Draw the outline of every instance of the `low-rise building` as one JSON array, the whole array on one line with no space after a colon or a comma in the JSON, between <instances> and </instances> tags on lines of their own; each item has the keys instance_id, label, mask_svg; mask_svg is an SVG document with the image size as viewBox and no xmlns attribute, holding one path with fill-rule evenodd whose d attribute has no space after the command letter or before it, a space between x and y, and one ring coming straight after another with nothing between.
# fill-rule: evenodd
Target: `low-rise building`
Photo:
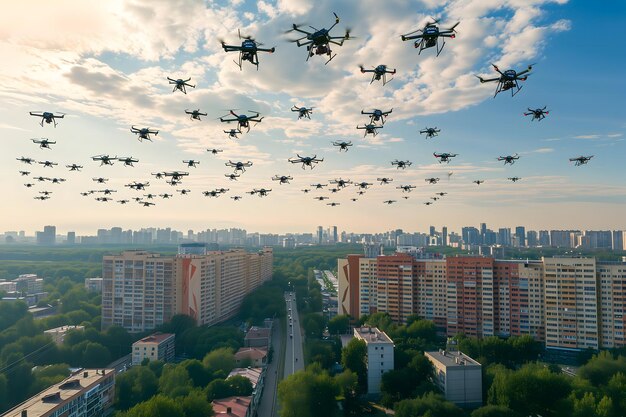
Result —
<instances>
[{"instance_id":1,"label":"low-rise building","mask_svg":"<svg viewBox=\"0 0 626 417\"><path fill-rule=\"evenodd\" d=\"M246 378L251 382L253 389L249 406L248 406L251 416L256 415L256 411L258 407L261 397L263 391L265 375L265 368L258 368L249 367L245 368L234 368L229 374L228 378L235 376L242 376Z\"/></svg>"},{"instance_id":2,"label":"low-rise building","mask_svg":"<svg viewBox=\"0 0 626 417\"><path fill-rule=\"evenodd\" d=\"M114 385L115 371L111 369L84 369L76 372L64 380L49 387L6 412L2 417L55 417L60 416L83 417L99 417L113 404L115 389Z\"/></svg>"},{"instance_id":3,"label":"low-rise building","mask_svg":"<svg viewBox=\"0 0 626 417\"><path fill-rule=\"evenodd\" d=\"M175 356L175 334L161 333L156 333L139 340L132 345L132 365L140 365L144 359L148 359L149 361L158 360L166 362L169 362L173 360Z\"/></svg>"},{"instance_id":4,"label":"low-rise building","mask_svg":"<svg viewBox=\"0 0 626 417\"><path fill-rule=\"evenodd\" d=\"M251 397L230 397L212 401L213 412L216 417L250 417L253 415L250 407Z\"/></svg>"},{"instance_id":5,"label":"low-rise building","mask_svg":"<svg viewBox=\"0 0 626 417\"><path fill-rule=\"evenodd\" d=\"M381 331L377 328L368 327L354 328L354 337L364 341L367 347L368 394L378 395L381 391L380 386L383 373L394 369L394 343L385 332Z\"/></svg>"},{"instance_id":6,"label":"low-rise building","mask_svg":"<svg viewBox=\"0 0 626 417\"><path fill-rule=\"evenodd\" d=\"M99 277L94 277L92 278L85 278L85 289L89 292L101 293L102 292L102 288L103 278Z\"/></svg>"},{"instance_id":7,"label":"low-rise building","mask_svg":"<svg viewBox=\"0 0 626 417\"><path fill-rule=\"evenodd\" d=\"M235 362L238 367L245 366L262 367L267 364L267 358L268 354L266 349L261 348L247 347L241 347L235 354Z\"/></svg>"},{"instance_id":8,"label":"low-rise building","mask_svg":"<svg viewBox=\"0 0 626 417\"><path fill-rule=\"evenodd\" d=\"M252 326L245 335L244 340L244 347L269 347L270 343L271 332L271 328Z\"/></svg>"},{"instance_id":9,"label":"low-rise building","mask_svg":"<svg viewBox=\"0 0 626 417\"><path fill-rule=\"evenodd\" d=\"M435 372L434 382L441 390L444 393L446 400L450 401L461 407L468 408L482 407L482 365L470 357L459 351L440 350L423 353L433 365Z\"/></svg>"},{"instance_id":10,"label":"low-rise building","mask_svg":"<svg viewBox=\"0 0 626 417\"><path fill-rule=\"evenodd\" d=\"M51 337L55 343L60 345L64 343L65 336L68 332L73 330L80 331L84 331L84 326L74 325L66 325L55 328L49 329L44 331L44 334L51 336Z\"/></svg>"}]
</instances>

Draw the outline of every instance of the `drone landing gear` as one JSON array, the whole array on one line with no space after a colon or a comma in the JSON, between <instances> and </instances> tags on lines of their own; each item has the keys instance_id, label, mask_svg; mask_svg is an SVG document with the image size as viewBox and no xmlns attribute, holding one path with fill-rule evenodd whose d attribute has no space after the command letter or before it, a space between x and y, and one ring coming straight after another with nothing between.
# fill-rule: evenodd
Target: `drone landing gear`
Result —
<instances>
[{"instance_id":1,"label":"drone landing gear","mask_svg":"<svg viewBox=\"0 0 626 417\"><path fill-rule=\"evenodd\" d=\"M438 57L441 52L443 49L446 43L445 44L445 40L444 41L443 39L442 44L440 49L438 45L438 40L437 43L437 52L436 56Z\"/></svg>"},{"instance_id":2,"label":"drone landing gear","mask_svg":"<svg viewBox=\"0 0 626 417\"><path fill-rule=\"evenodd\" d=\"M335 54L333 55L326 61L325 65L326 65L337 55ZM330 53L329 54L330 56Z\"/></svg>"}]
</instances>

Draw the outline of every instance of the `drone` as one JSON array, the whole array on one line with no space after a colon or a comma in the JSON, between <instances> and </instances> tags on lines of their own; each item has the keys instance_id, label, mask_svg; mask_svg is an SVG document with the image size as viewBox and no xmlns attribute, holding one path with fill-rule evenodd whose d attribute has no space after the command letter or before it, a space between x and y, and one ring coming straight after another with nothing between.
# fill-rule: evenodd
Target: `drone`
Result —
<instances>
[{"instance_id":1,"label":"drone","mask_svg":"<svg viewBox=\"0 0 626 417\"><path fill-rule=\"evenodd\" d=\"M59 184L66 181L64 178L59 178L53 177L55 178L48 179L54 184Z\"/></svg>"},{"instance_id":2,"label":"drone","mask_svg":"<svg viewBox=\"0 0 626 417\"><path fill-rule=\"evenodd\" d=\"M28 171L19 171L20 175L23 176L27 176L31 173Z\"/></svg>"},{"instance_id":3,"label":"drone","mask_svg":"<svg viewBox=\"0 0 626 417\"><path fill-rule=\"evenodd\" d=\"M324 161L324 158L318 159L316 155L312 157L303 157L298 154L296 158L289 158L288 161L292 163L302 163L302 169L304 170L307 166L313 169L317 163Z\"/></svg>"},{"instance_id":4,"label":"drone","mask_svg":"<svg viewBox=\"0 0 626 417\"><path fill-rule=\"evenodd\" d=\"M273 182L274 181L279 181L279 184L289 184L289 181L293 179L291 176L284 176L276 175L272 177Z\"/></svg>"},{"instance_id":5,"label":"drone","mask_svg":"<svg viewBox=\"0 0 626 417\"><path fill-rule=\"evenodd\" d=\"M43 139L31 139L33 143L38 144L39 144L39 148L43 149L43 148L47 149L51 149L50 145L55 144L56 144L56 141L51 141L45 138L41 138Z\"/></svg>"},{"instance_id":6,"label":"drone","mask_svg":"<svg viewBox=\"0 0 626 417\"><path fill-rule=\"evenodd\" d=\"M337 14L333 13L335 17L335 23L328 29L323 28L319 29L309 26L314 32L311 32L301 29L299 25L293 24L291 29L287 31L287 33L295 31L305 35L300 38L290 41L296 43L298 47L305 46L307 47L307 55L306 62L311 57L315 55L326 55L329 57L325 64L328 64L337 54L333 54L330 45L331 43L340 46L342 46L345 41L350 39L350 29L346 29L345 36L331 36L330 31L338 24L340 20Z\"/></svg>"},{"instance_id":7,"label":"drone","mask_svg":"<svg viewBox=\"0 0 626 417\"><path fill-rule=\"evenodd\" d=\"M425 134L427 139L434 138L432 137L438 136L438 134L441 130L436 127L432 128L428 128L428 127L419 131L420 134Z\"/></svg>"},{"instance_id":8,"label":"drone","mask_svg":"<svg viewBox=\"0 0 626 417\"><path fill-rule=\"evenodd\" d=\"M46 167L54 168L53 167L59 164L54 162L52 162L47 160L45 161L40 161L37 163L43 165L44 169Z\"/></svg>"},{"instance_id":9,"label":"drone","mask_svg":"<svg viewBox=\"0 0 626 417\"><path fill-rule=\"evenodd\" d=\"M448 192L438 192L440 193L435 193L435 194L440 196L441 197L442 197L448 194L446 193Z\"/></svg>"},{"instance_id":10,"label":"drone","mask_svg":"<svg viewBox=\"0 0 626 417\"><path fill-rule=\"evenodd\" d=\"M145 128L136 128L135 126L131 126L131 127L130 131L138 135L138 139L141 143L145 138L145 140L152 141L150 135L158 135L159 131L158 130L154 130L147 127Z\"/></svg>"},{"instance_id":11,"label":"drone","mask_svg":"<svg viewBox=\"0 0 626 417\"><path fill-rule=\"evenodd\" d=\"M267 49L258 47L264 45L258 42L250 36L242 36L238 30L238 36L240 40L243 39L241 46L231 45L227 45L224 41L220 41L225 52L239 51L239 57L238 62L234 61L242 71L242 65L243 61L248 61L258 69L259 65L258 52L262 52L275 53L275 47Z\"/></svg>"},{"instance_id":12,"label":"drone","mask_svg":"<svg viewBox=\"0 0 626 417\"><path fill-rule=\"evenodd\" d=\"M401 189L403 193L404 192L411 192L414 188L415 190L416 186L410 185L401 185L395 188L397 189Z\"/></svg>"},{"instance_id":13,"label":"drone","mask_svg":"<svg viewBox=\"0 0 626 417\"><path fill-rule=\"evenodd\" d=\"M54 114L53 112L49 112L43 111L45 112L30 112L28 113L32 116L41 117L42 119L40 123L42 127L44 122L48 124L53 123L55 128L57 125L56 119L59 119L64 118L65 114L64 113Z\"/></svg>"},{"instance_id":14,"label":"drone","mask_svg":"<svg viewBox=\"0 0 626 417\"><path fill-rule=\"evenodd\" d=\"M340 203L335 202L331 202L326 204L329 206L334 207L340 205Z\"/></svg>"},{"instance_id":15,"label":"drone","mask_svg":"<svg viewBox=\"0 0 626 417\"><path fill-rule=\"evenodd\" d=\"M439 200L439 197L430 197L431 200L435 201Z\"/></svg>"},{"instance_id":16,"label":"drone","mask_svg":"<svg viewBox=\"0 0 626 417\"><path fill-rule=\"evenodd\" d=\"M33 179L37 180L39 182L43 182L51 179L47 177L37 176L39 177L33 177Z\"/></svg>"},{"instance_id":17,"label":"drone","mask_svg":"<svg viewBox=\"0 0 626 417\"><path fill-rule=\"evenodd\" d=\"M21 158L16 158L18 161L31 165L35 160L31 158L25 157L19 157Z\"/></svg>"},{"instance_id":18,"label":"drone","mask_svg":"<svg viewBox=\"0 0 626 417\"><path fill-rule=\"evenodd\" d=\"M122 200L118 200L117 202L123 205L128 203L129 201L130 200L123 199Z\"/></svg>"},{"instance_id":19,"label":"drone","mask_svg":"<svg viewBox=\"0 0 626 417\"><path fill-rule=\"evenodd\" d=\"M215 189L221 193L225 193L229 191L229 189L221 188L217 189Z\"/></svg>"},{"instance_id":20,"label":"drone","mask_svg":"<svg viewBox=\"0 0 626 417\"><path fill-rule=\"evenodd\" d=\"M51 197L44 195L40 196L36 196L33 198L39 200L43 201L48 199Z\"/></svg>"},{"instance_id":21,"label":"drone","mask_svg":"<svg viewBox=\"0 0 626 417\"><path fill-rule=\"evenodd\" d=\"M387 200L383 201L384 204L388 204L388 205L392 204L396 202L396 200Z\"/></svg>"},{"instance_id":22,"label":"drone","mask_svg":"<svg viewBox=\"0 0 626 417\"><path fill-rule=\"evenodd\" d=\"M352 181L348 180L344 180L340 178L338 179L330 180L329 183L332 184L336 184L341 190L341 188L345 188L347 185L352 184Z\"/></svg>"},{"instance_id":23,"label":"drone","mask_svg":"<svg viewBox=\"0 0 626 417\"><path fill-rule=\"evenodd\" d=\"M108 155L98 155L92 157L92 160L97 161L101 161L100 166L107 165L113 165L113 160L117 160L117 156L113 157L111 157Z\"/></svg>"},{"instance_id":24,"label":"drone","mask_svg":"<svg viewBox=\"0 0 626 417\"><path fill-rule=\"evenodd\" d=\"M164 177L165 173L163 172L158 172L156 173L151 173L151 175L155 176L156 179L162 179Z\"/></svg>"},{"instance_id":25,"label":"drone","mask_svg":"<svg viewBox=\"0 0 626 417\"><path fill-rule=\"evenodd\" d=\"M108 189L103 189L105 190L101 190L97 191L100 192L104 194L105 195L110 195L115 192L117 192L116 190Z\"/></svg>"},{"instance_id":26,"label":"drone","mask_svg":"<svg viewBox=\"0 0 626 417\"><path fill-rule=\"evenodd\" d=\"M84 167L76 164L72 164L70 165L66 165L66 169L67 168L71 171L79 171Z\"/></svg>"},{"instance_id":27,"label":"drone","mask_svg":"<svg viewBox=\"0 0 626 417\"><path fill-rule=\"evenodd\" d=\"M358 201L358 198L351 198L350 200L354 202Z\"/></svg>"},{"instance_id":28,"label":"drone","mask_svg":"<svg viewBox=\"0 0 626 417\"><path fill-rule=\"evenodd\" d=\"M445 45L445 38L455 39L455 28L461 22L458 22L448 29L440 30L438 26L437 27L438 20L434 20L433 22L427 22L424 28L411 32L401 36L402 41L415 40L414 47L419 49L418 56L425 49L435 47L437 52L436 56L439 56ZM443 37L442 41L441 48L439 45L439 37Z\"/></svg>"},{"instance_id":29,"label":"drone","mask_svg":"<svg viewBox=\"0 0 626 417\"><path fill-rule=\"evenodd\" d=\"M225 177L229 178L231 181L234 180L236 181L240 176L241 175L234 173L230 173L232 174L225 174Z\"/></svg>"},{"instance_id":30,"label":"drone","mask_svg":"<svg viewBox=\"0 0 626 417\"><path fill-rule=\"evenodd\" d=\"M313 107L309 108L305 107L298 107L294 105L291 109L292 112L298 112L298 119L303 119L301 118L305 117L311 120L310 115L313 111Z\"/></svg>"},{"instance_id":31,"label":"drone","mask_svg":"<svg viewBox=\"0 0 626 417\"><path fill-rule=\"evenodd\" d=\"M131 199L137 202L140 202L144 199L141 197L134 197Z\"/></svg>"},{"instance_id":32,"label":"drone","mask_svg":"<svg viewBox=\"0 0 626 417\"><path fill-rule=\"evenodd\" d=\"M166 177L172 177L172 181L177 182L179 182L184 176L188 176L190 174L187 172L176 171L172 171L170 172L165 172L161 173ZM161 178L158 176L156 176L156 178Z\"/></svg>"},{"instance_id":33,"label":"drone","mask_svg":"<svg viewBox=\"0 0 626 417\"><path fill-rule=\"evenodd\" d=\"M361 114L370 116L370 123L373 124L374 122L378 122L380 121L384 126L386 119L386 117L391 113L393 109L389 109L391 110L385 112L380 110L381 109L374 109L370 112L366 112L362 110Z\"/></svg>"},{"instance_id":34,"label":"drone","mask_svg":"<svg viewBox=\"0 0 626 417\"><path fill-rule=\"evenodd\" d=\"M127 166L134 167L134 163L140 162L137 160L139 159L135 159L132 157L120 157L119 156L118 161L123 162L124 166Z\"/></svg>"},{"instance_id":35,"label":"drone","mask_svg":"<svg viewBox=\"0 0 626 417\"><path fill-rule=\"evenodd\" d=\"M434 156L439 159L439 163L443 163L444 162L449 163L451 159L459 155L457 154L444 153L436 154L438 153L433 153Z\"/></svg>"},{"instance_id":36,"label":"drone","mask_svg":"<svg viewBox=\"0 0 626 417\"><path fill-rule=\"evenodd\" d=\"M530 74L529 73L532 69L532 65L530 65L524 70L519 73L511 69L501 72L499 68L494 64L492 64L493 68L501 75L495 78L487 79L477 76L481 83L497 81L497 84L494 96L503 91L511 90L511 95L513 96L517 94L522 88L517 81L525 81Z\"/></svg>"},{"instance_id":37,"label":"drone","mask_svg":"<svg viewBox=\"0 0 626 417\"><path fill-rule=\"evenodd\" d=\"M96 191L89 190L91 191L85 192L81 192L80 195L83 196L88 196L94 193Z\"/></svg>"},{"instance_id":38,"label":"drone","mask_svg":"<svg viewBox=\"0 0 626 417\"><path fill-rule=\"evenodd\" d=\"M46 196L47 196L53 193L50 191L41 191L38 193Z\"/></svg>"},{"instance_id":39,"label":"drone","mask_svg":"<svg viewBox=\"0 0 626 417\"><path fill-rule=\"evenodd\" d=\"M362 182L358 183L355 183L355 187L356 186L360 189L368 189L369 187L369 186L373 185L372 183Z\"/></svg>"},{"instance_id":40,"label":"drone","mask_svg":"<svg viewBox=\"0 0 626 417\"><path fill-rule=\"evenodd\" d=\"M428 205L432 205L433 203L434 202L426 201L428 202L423 203L428 206Z\"/></svg>"},{"instance_id":41,"label":"drone","mask_svg":"<svg viewBox=\"0 0 626 417\"><path fill-rule=\"evenodd\" d=\"M101 202L107 202L112 200L112 198L106 197L96 197L95 200Z\"/></svg>"},{"instance_id":42,"label":"drone","mask_svg":"<svg viewBox=\"0 0 626 417\"><path fill-rule=\"evenodd\" d=\"M193 160L183 160L183 163L187 164L188 167L197 167L197 166L200 162L201 161Z\"/></svg>"},{"instance_id":43,"label":"drone","mask_svg":"<svg viewBox=\"0 0 626 417\"><path fill-rule=\"evenodd\" d=\"M171 180L166 180L166 183L172 186L174 186L179 185L182 181L179 179L172 178Z\"/></svg>"},{"instance_id":44,"label":"drone","mask_svg":"<svg viewBox=\"0 0 626 417\"><path fill-rule=\"evenodd\" d=\"M24 186L28 188L30 188L34 186L36 184L32 183L25 183Z\"/></svg>"},{"instance_id":45,"label":"drone","mask_svg":"<svg viewBox=\"0 0 626 417\"><path fill-rule=\"evenodd\" d=\"M394 181L393 180L392 178L382 177L384 178L377 178L377 181L380 181L380 185L388 184ZM393 166L393 161L392 164Z\"/></svg>"},{"instance_id":46,"label":"drone","mask_svg":"<svg viewBox=\"0 0 626 417\"><path fill-rule=\"evenodd\" d=\"M241 130L237 129L231 129L229 130L224 130L224 133L227 133L229 138L238 139L238 137L237 135L242 133Z\"/></svg>"},{"instance_id":47,"label":"drone","mask_svg":"<svg viewBox=\"0 0 626 417\"><path fill-rule=\"evenodd\" d=\"M345 142L347 141L340 141L342 142L336 141L330 143L333 144L331 145L338 147L339 147L339 151L345 150L347 152L349 147L353 146L353 145L351 141Z\"/></svg>"},{"instance_id":48,"label":"drone","mask_svg":"<svg viewBox=\"0 0 626 417\"><path fill-rule=\"evenodd\" d=\"M201 117L199 116L207 116L207 113L203 113L198 109L194 110L190 110L192 111L186 109L185 112L185 113L190 115L190 120L196 120L201 121Z\"/></svg>"},{"instance_id":49,"label":"drone","mask_svg":"<svg viewBox=\"0 0 626 417\"><path fill-rule=\"evenodd\" d=\"M242 197L240 196L231 196L230 198L234 200L234 201L238 201L242 199Z\"/></svg>"},{"instance_id":50,"label":"drone","mask_svg":"<svg viewBox=\"0 0 626 417\"><path fill-rule=\"evenodd\" d=\"M225 165L229 167L233 167L235 174L237 171L246 172L246 167L250 167L254 164L250 161L246 162L237 161L239 162L233 162L229 160Z\"/></svg>"},{"instance_id":51,"label":"drone","mask_svg":"<svg viewBox=\"0 0 626 417\"><path fill-rule=\"evenodd\" d=\"M98 183L102 184L106 183L109 179L101 177L97 177L99 178L92 178L92 180Z\"/></svg>"},{"instance_id":52,"label":"drone","mask_svg":"<svg viewBox=\"0 0 626 417\"><path fill-rule=\"evenodd\" d=\"M440 178L436 178L432 177L433 178L428 178L424 180L430 184L435 184L440 181Z\"/></svg>"},{"instance_id":53,"label":"drone","mask_svg":"<svg viewBox=\"0 0 626 417\"><path fill-rule=\"evenodd\" d=\"M516 153L515 155L501 156L496 159L499 161L504 161L504 165L508 164L512 165L516 162L515 161L519 159L519 157Z\"/></svg>"},{"instance_id":54,"label":"drone","mask_svg":"<svg viewBox=\"0 0 626 417\"><path fill-rule=\"evenodd\" d=\"M328 199L329 199L329 197L321 196L317 196L319 197L314 197L314 199L321 201Z\"/></svg>"},{"instance_id":55,"label":"drone","mask_svg":"<svg viewBox=\"0 0 626 417\"><path fill-rule=\"evenodd\" d=\"M371 69L365 69L361 64L360 69L361 73L373 73L372 78L370 82L371 85L375 80L378 81L382 79L383 85L384 86L394 78L387 80L386 75L389 74L396 74L396 69L391 70L390 71L386 65L379 65L370 70Z\"/></svg>"},{"instance_id":56,"label":"drone","mask_svg":"<svg viewBox=\"0 0 626 417\"><path fill-rule=\"evenodd\" d=\"M569 159L570 162L575 162L575 166L587 165L586 164L595 156L593 155L589 156L581 156Z\"/></svg>"},{"instance_id":57,"label":"drone","mask_svg":"<svg viewBox=\"0 0 626 417\"><path fill-rule=\"evenodd\" d=\"M207 152L209 152L214 155L218 155L216 154L220 153L224 151L222 149L218 149L214 148L212 149L207 149Z\"/></svg>"},{"instance_id":58,"label":"drone","mask_svg":"<svg viewBox=\"0 0 626 417\"><path fill-rule=\"evenodd\" d=\"M322 189L328 185L326 184L316 183L318 184L311 184L310 186L315 188L316 189Z\"/></svg>"},{"instance_id":59,"label":"drone","mask_svg":"<svg viewBox=\"0 0 626 417\"><path fill-rule=\"evenodd\" d=\"M404 169L407 167L412 165L412 162L408 161L399 160L395 160L391 162L392 167L393 166L396 166L398 170L399 169Z\"/></svg>"},{"instance_id":60,"label":"drone","mask_svg":"<svg viewBox=\"0 0 626 417\"><path fill-rule=\"evenodd\" d=\"M243 114L239 115L234 112L234 110L230 110L229 114L235 117L233 118L226 118L227 116L220 117L219 120L222 122L230 123L231 122L238 122L238 130L242 130L243 128L247 128L247 132L251 131L250 130L250 121L254 122L259 123L263 120L264 116L259 118L260 114L259 112L248 110L251 112L256 114L252 116L248 116Z\"/></svg>"},{"instance_id":61,"label":"drone","mask_svg":"<svg viewBox=\"0 0 626 417\"><path fill-rule=\"evenodd\" d=\"M356 129L358 129L365 130L364 137L368 134L373 134L371 135L376 136L378 133L377 129L380 129L384 127L381 125L376 125L371 123L363 126L357 126Z\"/></svg>"},{"instance_id":62,"label":"drone","mask_svg":"<svg viewBox=\"0 0 626 417\"><path fill-rule=\"evenodd\" d=\"M476 184L479 185L485 182L484 180L475 180L472 182Z\"/></svg>"},{"instance_id":63,"label":"drone","mask_svg":"<svg viewBox=\"0 0 626 417\"><path fill-rule=\"evenodd\" d=\"M148 199L154 199L158 196L155 194L149 193L143 196L147 198Z\"/></svg>"},{"instance_id":64,"label":"drone","mask_svg":"<svg viewBox=\"0 0 626 417\"><path fill-rule=\"evenodd\" d=\"M213 190L211 191L203 191L202 194L206 197L219 197L222 193L218 190Z\"/></svg>"},{"instance_id":65,"label":"drone","mask_svg":"<svg viewBox=\"0 0 626 417\"><path fill-rule=\"evenodd\" d=\"M336 193L340 191L342 189L340 188L331 188L328 190L332 193Z\"/></svg>"},{"instance_id":66,"label":"drone","mask_svg":"<svg viewBox=\"0 0 626 417\"><path fill-rule=\"evenodd\" d=\"M138 191L140 190L144 190L150 185L149 182L144 183L133 181L132 183L125 185L125 186Z\"/></svg>"},{"instance_id":67,"label":"drone","mask_svg":"<svg viewBox=\"0 0 626 417\"><path fill-rule=\"evenodd\" d=\"M361 190L357 191L357 194L360 195L360 196L365 194L365 191L364 190Z\"/></svg>"},{"instance_id":68,"label":"drone","mask_svg":"<svg viewBox=\"0 0 626 417\"><path fill-rule=\"evenodd\" d=\"M524 116L528 116L531 115L533 116L531 120L532 121L536 120L539 121L543 120L549 112L549 111L546 110L547 105L542 108L533 109L529 108L528 107L528 112L523 113Z\"/></svg>"},{"instance_id":69,"label":"drone","mask_svg":"<svg viewBox=\"0 0 626 417\"><path fill-rule=\"evenodd\" d=\"M144 206L144 207L148 207L153 206L156 204L151 202L145 201L140 201L138 202Z\"/></svg>"},{"instance_id":70,"label":"drone","mask_svg":"<svg viewBox=\"0 0 626 417\"><path fill-rule=\"evenodd\" d=\"M271 189L259 188L261 189L253 189L253 191L249 193L252 194L258 194L259 197L264 197L268 195L268 193L272 191Z\"/></svg>"},{"instance_id":71,"label":"drone","mask_svg":"<svg viewBox=\"0 0 626 417\"><path fill-rule=\"evenodd\" d=\"M310 192L312 190L310 189L302 189L301 191L306 194Z\"/></svg>"},{"instance_id":72,"label":"drone","mask_svg":"<svg viewBox=\"0 0 626 417\"><path fill-rule=\"evenodd\" d=\"M513 182L517 182L518 181L522 179L519 177L509 177L508 179Z\"/></svg>"},{"instance_id":73,"label":"drone","mask_svg":"<svg viewBox=\"0 0 626 417\"><path fill-rule=\"evenodd\" d=\"M177 79L175 80L169 77L167 77L168 80L170 85L174 85L172 92L175 92L177 89L187 95L186 88L187 87L195 88L195 85L192 85L188 83L191 79L192 78L189 78L185 80L181 79Z\"/></svg>"},{"instance_id":74,"label":"drone","mask_svg":"<svg viewBox=\"0 0 626 417\"><path fill-rule=\"evenodd\" d=\"M182 195L186 195L190 193L192 191L188 189L181 189L179 190L175 190L178 192Z\"/></svg>"}]
</instances>

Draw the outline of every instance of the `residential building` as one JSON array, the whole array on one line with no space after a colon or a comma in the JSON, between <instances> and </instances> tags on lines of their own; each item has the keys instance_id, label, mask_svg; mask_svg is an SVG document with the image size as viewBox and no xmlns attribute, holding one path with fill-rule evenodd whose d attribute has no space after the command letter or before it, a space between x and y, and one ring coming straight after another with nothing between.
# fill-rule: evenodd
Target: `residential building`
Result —
<instances>
[{"instance_id":1,"label":"residential building","mask_svg":"<svg viewBox=\"0 0 626 417\"><path fill-rule=\"evenodd\" d=\"M365 342L367 349L367 370L368 394L380 394L381 391L380 386L383 373L394 369L394 343L386 333L376 328L366 327L354 328L354 337Z\"/></svg>"},{"instance_id":2,"label":"residential building","mask_svg":"<svg viewBox=\"0 0 626 417\"><path fill-rule=\"evenodd\" d=\"M54 245L56 242L56 226L45 226L43 232L36 231L36 243L39 245Z\"/></svg>"},{"instance_id":3,"label":"residential building","mask_svg":"<svg viewBox=\"0 0 626 417\"><path fill-rule=\"evenodd\" d=\"M64 343L65 337L69 331L84 331L84 326L74 325L66 325L46 330L44 332L45 335L49 335L52 339L57 345L61 345Z\"/></svg>"},{"instance_id":4,"label":"residential building","mask_svg":"<svg viewBox=\"0 0 626 417\"><path fill-rule=\"evenodd\" d=\"M89 292L101 293L102 291L102 287L103 279L100 277L95 277L93 278L85 278L85 289Z\"/></svg>"},{"instance_id":5,"label":"residential building","mask_svg":"<svg viewBox=\"0 0 626 417\"><path fill-rule=\"evenodd\" d=\"M602 348L622 348L626 346L626 339L624 334L626 327L626 264L622 262L617 263L605 262L597 262L597 276L599 281L600 309L600 344Z\"/></svg>"},{"instance_id":6,"label":"residential building","mask_svg":"<svg viewBox=\"0 0 626 417\"><path fill-rule=\"evenodd\" d=\"M251 397L230 397L212 401L212 406L215 417L252 417L253 415L250 406L252 399Z\"/></svg>"},{"instance_id":7,"label":"residential building","mask_svg":"<svg viewBox=\"0 0 626 417\"><path fill-rule=\"evenodd\" d=\"M235 362L238 367L245 367L249 366L258 367L264 367L267 363L267 358L268 354L266 349L261 348L249 347L241 347L235 354Z\"/></svg>"},{"instance_id":8,"label":"residential building","mask_svg":"<svg viewBox=\"0 0 626 417\"><path fill-rule=\"evenodd\" d=\"M146 359L150 361L158 360L165 362L172 362L175 356L175 334L161 333L155 333L155 334L145 337L137 341L132 344L132 366L139 365Z\"/></svg>"},{"instance_id":9,"label":"residential building","mask_svg":"<svg viewBox=\"0 0 626 417\"><path fill-rule=\"evenodd\" d=\"M258 367L248 367L244 368L236 368L231 371L226 379L236 376L242 376L250 381L253 389L250 403L248 407L251 416L257 415L257 410L262 394L264 385L265 373L265 369Z\"/></svg>"},{"instance_id":10,"label":"residential building","mask_svg":"<svg viewBox=\"0 0 626 417\"><path fill-rule=\"evenodd\" d=\"M476 408L482 406L482 375L481 364L459 351L438 350L440 351L430 351L424 352L427 359L432 363L435 373L434 382L444 394L446 400L450 401L463 408Z\"/></svg>"},{"instance_id":11,"label":"residential building","mask_svg":"<svg viewBox=\"0 0 626 417\"><path fill-rule=\"evenodd\" d=\"M37 294L43 292L43 278L39 278L36 274L23 274L18 276L14 281L16 285L16 291L25 295L28 294Z\"/></svg>"},{"instance_id":12,"label":"residential building","mask_svg":"<svg viewBox=\"0 0 626 417\"><path fill-rule=\"evenodd\" d=\"M256 347L267 348L270 346L271 332L271 328L267 327L262 327L252 326L248 331L244 337L244 347Z\"/></svg>"},{"instance_id":13,"label":"residential building","mask_svg":"<svg viewBox=\"0 0 626 417\"><path fill-rule=\"evenodd\" d=\"M410 255L405 253L398 253L388 256L379 256L377 259L377 281L376 286L377 298L376 305L377 311L383 311L389 314L393 321L400 323L405 323L408 317L417 312L416 299L413 292L417 292L417 284L413 277L413 262L414 258Z\"/></svg>"},{"instance_id":14,"label":"residential building","mask_svg":"<svg viewBox=\"0 0 626 417\"><path fill-rule=\"evenodd\" d=\"M52 385L46 389L4 413L2 417L58 417L62 416L81 417L100 417L113 405L115 393L115 369L85 369L75 372L67 378L60 382Z\"/></svg>"}]
</instances>

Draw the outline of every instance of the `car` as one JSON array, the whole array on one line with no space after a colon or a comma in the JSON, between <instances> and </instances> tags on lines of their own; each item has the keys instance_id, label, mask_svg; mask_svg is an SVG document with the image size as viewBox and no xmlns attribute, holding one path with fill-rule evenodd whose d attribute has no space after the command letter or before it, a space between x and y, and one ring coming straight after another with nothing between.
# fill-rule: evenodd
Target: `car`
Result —
<instances>
[{"instance_id":1,"label":"car","mask_svg":"<svg viewBox=\"0 0 626 417\"><path fill-rule=\"evenodd\" d=\"M293 338L293 334L290 334L290 338Z\"/></svg>"}]
</instances>

